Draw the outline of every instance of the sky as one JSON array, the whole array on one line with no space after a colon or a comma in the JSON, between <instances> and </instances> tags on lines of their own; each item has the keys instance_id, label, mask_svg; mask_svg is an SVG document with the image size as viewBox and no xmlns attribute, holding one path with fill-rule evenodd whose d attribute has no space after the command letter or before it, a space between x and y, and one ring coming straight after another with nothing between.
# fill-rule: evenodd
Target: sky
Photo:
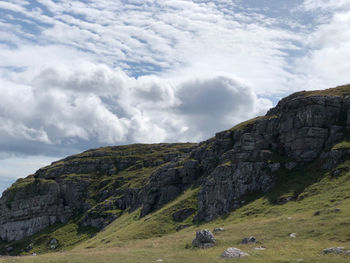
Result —
<instances>
[{"instance_id":1,"label":"sky","mask_svg":"<svg viewBox=\"0 0 350 263\"><path fill-rule=\"evenodd\" d=\"M263 114L281 98L295 91L327 88L349 83L350 61L350 0L219 0L213 1L197 0L28 0L0 0L0 193L18 178L34 173L37 169L65 156L101 146L135 143L150 143L183 141L199 142L213 136L216 132L229 128L242 121Z\"/></svg>"}]
</instances>

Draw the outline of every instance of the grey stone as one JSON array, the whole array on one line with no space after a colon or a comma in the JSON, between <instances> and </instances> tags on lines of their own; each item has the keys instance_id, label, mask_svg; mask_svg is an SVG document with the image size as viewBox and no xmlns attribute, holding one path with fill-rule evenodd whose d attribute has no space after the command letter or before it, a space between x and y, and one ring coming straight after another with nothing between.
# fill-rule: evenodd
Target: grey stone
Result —
<instances>
[{"instance_id":1,"label":"grey stone","mask_svg":"<svg viewBox=\"0 0 350 263\"><path fill-rule=\"evenodd\" d=\"M290 233L289 236L291 238L296 238L297 236L297 234L295 233Z\"/></svg>"},{"instance_id":2,"label":"grey stone","mask_svg":"<svg viewBox=\"0 0 350 263\"><path fill-rule=\"evenodd\" d=\"M249 237L245 237L241 242L242 244L257 243L257 241L255 237L251 236Z\"/></svg>"},{"instance_id":3,"label":"grey stone","mask_svg":"<svg viewBox=\"0 0 350 263\"><path fill-rule=\"evenodd\" d=\"M326 254L345 254L350 255L350 250L344 249L344 247L330 247L332 248L327 248L323 250L323 253Z\"/></svg>"},{"instance_id":4,"label":"grey stone","mask_svg":"<svg viewBox=\"0 0 350 263\"><path fill-rule=\"evenodd\" d=\"M210 230L206 229L199 231L196 232L196 236L194 240L193 239L192 244L194 247L203 248L208 248L214 246L216 242L216 240Z\"/></svg>"},{"instance_id":5,"label":"grey stone","mask_svg":"<svg viewBox=\"0 0 350 263\"><path fill-rule=\"evenodd\" d=\"M319 211L314 212L313 216L319 216L321 213L321 211L317 210Z\"/></svg>"},{"instance_id":6,"label":"grey stone","mask_svg":"<svg viewBox=\"0 0 350 263\"><path fill-rule=\"evenodd\" d=\"M58 247L58 243L59 243L57 239L55 238L54 238L50 240L49 245L51 249L56 249Z\"/></svg>"},{"instance_id":7,"label":"grey stone","mask_svg":"<svg viewBox=\"0 0 350 263\"><path fill-rule=\"evenodd\" d=\"M213 233L221 232L225 230L224 228L220 227L219 228L215 228L213 229Z\"/></svg>"},{"instance_id":8,"label":"grey stone","mask_svg":"<svg viewBox=\"0 0 350 263\"><path fill-rule=\"evenodd\" d=\"M255 247L254 250L266 250L266 248L261 246L259 247Z\"/></svg>"},{"instance_id":9,"label":"grey stone","mask_svg":"<svg viewBox=\"0 0 350 263\"><path fill-rule=\"evenodd\" d=\"M248 256L250 255L237 248L231 247L229 248L228 248L222 253L221 257L224 258L239 258Z\"/></svg>"}]
</instances>

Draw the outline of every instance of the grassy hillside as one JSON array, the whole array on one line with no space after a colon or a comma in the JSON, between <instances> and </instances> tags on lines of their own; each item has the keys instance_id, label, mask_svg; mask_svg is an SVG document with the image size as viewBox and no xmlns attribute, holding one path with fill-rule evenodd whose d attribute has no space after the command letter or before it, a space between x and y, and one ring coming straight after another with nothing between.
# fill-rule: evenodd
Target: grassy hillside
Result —
<instances>
[{"instance_id":1,"label":"grassy hillside","mask_svg":"<svg viewBox=\"0 0 350 263\"><path fill-rule=\"evenodd\" d=\"M350 262L350 256L342 255L323 255L322 250L329 247L340 246L350 249L350 161L346 161L327 173L320 169L320 163L316 161L303 167L298 167L291 172L287 171L281 171L280 180L268 194L263 196L253 195L245 197L246 205L226 216L206 224L192 224L192 217L181 223L173 221L172 214L180 207L196 207L195 196L198 189L189 189L178 198L161 209L139 220L139 210L124 214L105 229L94 236L88 229L78 231L74 226L74 219L70 224L61 227L57 226L55 237L59 240L73 240L61 252L42 255L10 258L4 258L0 262L134 262L155 262L158 258L168 262L232 262L238 260L225 260L220 258L220 254L228 247L237 247L250 254L249 258L238 259L242 262L298 262L301 258L305 262ZM225 231L215 234L218 242L215 247L205 250L195 249L190 245L197 229L211 229L215 227L224 227ZM254 235L261 243L253 245L240 245L242 238ZM176 232L177 226L191 223L192 226ZM35 247L31 252L40 252L40 245ZM75 241L79 243L73 250L69 250ZM264 246L267 250L254 250L259 246ZM45 232L37 234L37 238L45 236ZM296 238L289 237L289 233L296 233ZM60 228L62 233L69 236L59 236Z\"/></svg>"},{"instance_id":2,"label":"grassy hillside","mask_svg":"<svg viewBox=\"0 0 350 263\"><path fill-rule=\"evenodd\" d=\"M347 85L339 86L334 88L330 88L322 90L304 91L299 92L295 93L296 95L311 96L318 96L316 95L323 96L340 96L345 97L350 95L350 86L349 84Z\"/></svg>"}]
</instances>

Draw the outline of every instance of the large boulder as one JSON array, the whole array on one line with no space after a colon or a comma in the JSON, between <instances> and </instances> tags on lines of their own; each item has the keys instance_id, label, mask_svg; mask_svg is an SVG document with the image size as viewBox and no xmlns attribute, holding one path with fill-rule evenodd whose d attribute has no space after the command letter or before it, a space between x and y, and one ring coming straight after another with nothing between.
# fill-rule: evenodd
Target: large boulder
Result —
<instances>
[{"instance_id":1,"label":"large boulder","mask_svg":"<svg viewBox=\"0 0 350 263\"><path fill-rule=\"evenodd\" d=\"M192 245L195 247L202 248L207 248L215 246L216 240L214 237L214 236L210 230L206 229L203 230L199 231L196 232L196 238L192 241Z\"/></svg>"}]
</instances>

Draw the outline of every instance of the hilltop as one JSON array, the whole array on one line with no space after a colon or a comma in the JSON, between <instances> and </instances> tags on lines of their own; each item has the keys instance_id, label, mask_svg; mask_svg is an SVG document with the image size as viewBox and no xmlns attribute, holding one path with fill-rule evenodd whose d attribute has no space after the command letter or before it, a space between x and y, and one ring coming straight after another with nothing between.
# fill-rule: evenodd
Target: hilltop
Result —
<instances>
[{"instance_id":1,"label":"hilltop","mask_svg":"<svg viewBox=\"0 0 350 263\"><path fill-rule=\"evenodd\" d=\"M333 246L349 246L350 237L347 233L350 211L350 138L350 85L325 90L298 92L283 99L265 115L239 124L228 130L217 133L214 137L198 144L188 143L116 146L93 149L55 162L24 179L20 179L4 192L0 201L0 248L3 254L16 255L73 250L65 253L35 257L35 262L87 262L99 259L105 262L113 262L111 258L117 258L123 262L151 262L161 258L167 262L222 262L218 257L224 249L230 246L239 246L251 254L250 259L240 259L244 262L294 262L302 257L307 262L348 262L347 255L322 255L322 249ZM207 250L196 250L190 246L196 229L211 228L222 226L226 229L217 235L218 243L215 247ZM255 235L267 251L254 250L254 245L240 245L243 237ZM15 258L20 262L32 262L33 258ZM297 233L297 238L290 238L289 233ZM57 241L53 248L52 239Z\"/></svg>"}]
</instances>

